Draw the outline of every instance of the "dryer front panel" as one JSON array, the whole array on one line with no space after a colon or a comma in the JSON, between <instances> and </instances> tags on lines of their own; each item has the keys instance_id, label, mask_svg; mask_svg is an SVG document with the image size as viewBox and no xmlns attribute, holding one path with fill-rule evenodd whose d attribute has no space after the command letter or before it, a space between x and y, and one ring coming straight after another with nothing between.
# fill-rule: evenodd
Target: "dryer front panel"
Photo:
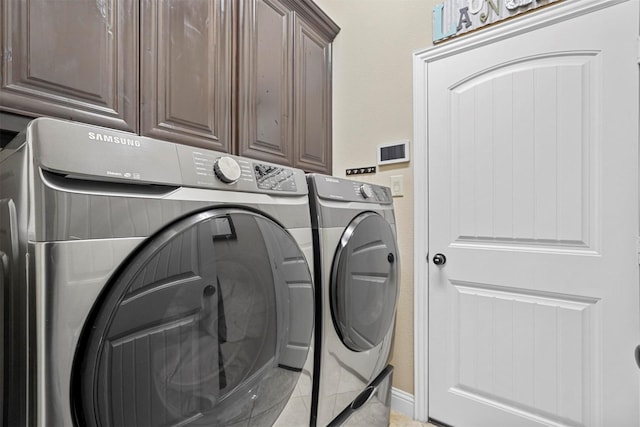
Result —
<instances>
[{"instance_id":1,"label":"dryer front panel","mask_svg":"<svg viewBox=\"0 0 640 427\"><path fill-rule=\"evenodd\" d=\"M313 330L314 308L312 280L305 257L289 233L266 216L242 209L213 209L184 218L152 237L123 265L92 310L75 357L73 379L74 411L78 425L126 426L135 425L270 425L275 422L290 398L308 357Z\"/></svg>"},{"instance_id":2,"label":"dryer front panel","mask_svg":"<svg viewBox=\"0 0 640 427\"><path fill-rule=\"evenodd\" d=\"M347 347L356 352L369 350L379 345L388 334L394 322L398 292L398 251L394 232L390 224L379 214L372 212L364 212L351 221L342 235L333 262L330 286L330 296L332 317L339 336Z\"/></svg>"}]
</instances>

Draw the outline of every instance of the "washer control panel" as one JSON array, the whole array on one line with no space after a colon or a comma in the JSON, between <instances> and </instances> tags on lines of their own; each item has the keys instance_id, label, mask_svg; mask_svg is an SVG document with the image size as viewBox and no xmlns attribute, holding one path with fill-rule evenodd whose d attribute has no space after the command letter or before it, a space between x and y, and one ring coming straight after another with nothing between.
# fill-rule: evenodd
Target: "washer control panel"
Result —
<instances>
[{"instance_id":1,"label":"washer control panel","mask_svg":"<svg viewBox=\"0 0 640 427\"><path fill-rule=\"evenodd\" d=\"M104 128L50 118L38 118L29 123L30 134L36 154L35 160L39 168L80 179L89 178L95 181L123 182L140 185L157 184L242 192L259 193L290 197L308 195L308 189L304 171L207 149L183 145Z\"/></svg>"},{"instance_id":2,"label":"washer control panel","mask_svg":"<svg viewBox=\"0 0 640 427\"><path fill-rule=\"evenodd\" d=\"M253 160L223 153L181 145L176 145L184 183L192 186L240 191L267 193L275 193L283 195L294 195L307 194L304 172L301 170Z\"/></svg>"},{"instance_id":3,"label":"washer control panel","mask_svg":"<svg viewBox=\"0 0 640 427\"><path fill-rule=\"evenodd\" d=\"M279 191L296 191L296 183L294 177L294 171L290 169L274 165L255 163L254 166L254 170L258 188L263 189L267 189Z\"/></svg>"},{"instance_id":4,"label":"washer control panel","mask_svg":"<svg viewBox=\"0 0 640 427\"><path fill-rule=\"evenodd\" d=\"M214 162L213 166L213 170L216 176L222 181L226 183L232 183L238 180L241 176L241 168L238 162L232 158L227 156L223 156L217 158Z\"/></svg>"}]
</instances>

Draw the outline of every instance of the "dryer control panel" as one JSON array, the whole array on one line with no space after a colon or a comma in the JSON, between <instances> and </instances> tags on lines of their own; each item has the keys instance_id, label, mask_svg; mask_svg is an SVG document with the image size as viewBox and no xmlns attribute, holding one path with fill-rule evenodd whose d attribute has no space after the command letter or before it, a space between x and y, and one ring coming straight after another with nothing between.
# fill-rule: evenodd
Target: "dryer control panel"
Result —
<instances>
[{"instance_id":1,"label":"dryer control panel","mask_svg":"<svg viewBox=\"0 0 640 427\"><path fill-rule=\"evenodd\" d=\"M334 200L383 204L392 204L392 198L390 188L368 183L354 181L346 179L316 174L311 175L313 176L318 197Z\"/></svg>"}]
</instances>

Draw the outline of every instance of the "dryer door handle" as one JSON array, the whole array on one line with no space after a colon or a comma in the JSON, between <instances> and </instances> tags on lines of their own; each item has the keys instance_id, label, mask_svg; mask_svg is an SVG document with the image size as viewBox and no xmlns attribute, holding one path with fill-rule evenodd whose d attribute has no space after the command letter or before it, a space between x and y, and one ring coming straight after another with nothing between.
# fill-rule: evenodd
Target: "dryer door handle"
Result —
<instances>
[{"instance_id":1,"label":"dryer door handle","mask_svg":"<svg viewBox=\"0 0 640 427\"><path fill-rule=\"evenodd\" d=\"M4 292L5 280L8 274L9 265L8 261L8 257L6 253L0 250L0 303L2 300L2 296Z\"/></svg>"}]
</instances>

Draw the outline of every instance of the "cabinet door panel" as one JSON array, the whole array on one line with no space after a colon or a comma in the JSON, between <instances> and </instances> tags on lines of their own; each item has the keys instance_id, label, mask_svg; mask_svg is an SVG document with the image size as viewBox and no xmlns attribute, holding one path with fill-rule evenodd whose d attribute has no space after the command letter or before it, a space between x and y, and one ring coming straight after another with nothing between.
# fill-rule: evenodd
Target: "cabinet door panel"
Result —
<instances>
[{"instance_id":1,"label":"cabinet door panel","mask_svg":"<svg viewBox=\"0 0 640 427\"><path fill-rule=\"evenodd\" d=\"M141 134L149 136L229 152L231 135L232 11L233 1L223 0L145 0L142 7L142 58L141 77L142 81L141 124Z\"/></svg>"},{"instance_id":2,"label":"cabinet door panel","mask_svg":"<svg viewBox=\"0 0 640 427\"><path fill-rule=\"evenodd\" d=\"M331 42L304 21L294 14L294 32L295 36L294 55L294 82L295 102L294 107L295 115L294 130L295 150L294 165L307 171L314 171L331 174Z\"/></svg>"},{"instance_id":3,"label":"cabinet door panel","mask_svg":"<svg viewBox=\"0 0 640 427\"><path fill-rule=\"evenodd\" d=\"M277 0L250 0L243 3L245 7L241 14L238 95L238 140L239 154L246 156L289 165L293 164L293 150L291 142L291 108L292 86L291 72L292 56L291 15L290 10Z\"/></svg>"},{"instance_id":4,"label":"cabinet door panel","mask_svg":"<svg viewBox=\"0 0 640 427\"><path fill-rule=\"evenodd\" d=\"M106 0L99 2L88 0L13 0L0 2L0 12L2 52L2 75L0 91L0 109L30 115L50 115L133 131L137 130L138 79L138 9L136 0Z\"/></svg>"}]
</instances>

